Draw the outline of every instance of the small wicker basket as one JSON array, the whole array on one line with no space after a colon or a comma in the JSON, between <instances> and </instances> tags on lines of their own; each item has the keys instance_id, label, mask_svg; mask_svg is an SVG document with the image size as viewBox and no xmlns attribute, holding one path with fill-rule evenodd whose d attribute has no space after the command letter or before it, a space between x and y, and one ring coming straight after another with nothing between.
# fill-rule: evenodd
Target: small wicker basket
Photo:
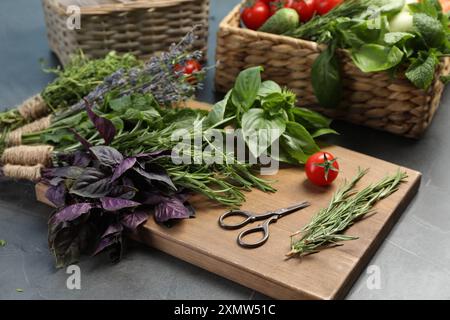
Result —
<instances>
[{"instance_id":1,"label":"small wicker basket","mask_svg":"<svg viewBox=\"0 0 450 320\"><path fill-rule=\"evenodd\" d=\"M102 57L112 50L119 52L130 52L144 60L154 54L167 49L172 43L177 42L195 25L200 25L196 32L198 37L193 49L206 51L207 45L209 9L209 0L42 0L50 46L63 64L68 63L70 55L82 49L86 56L93 58ZM78 6L80 15L80 29L68 28L67 22L72 15L69 6Z\"/></svg>"},{"instance_id":2,"label":"small wicker basket","mask_svg":"<svg viewBox=\"0 0 450 320\"><path fill-rule=\"evenodd\" d=\"M216 58L219 63L216 72L215 84L218 91L225 92L231 88L239 72L244 69L253 66L260 65L264 67L263 77L275 81L292 89L298 96L298 106L307 106L328 116L413 138L419 138L429 125L440 103L444 85L439 79L441 75L450 73L450 58L443 59L436 75L435 80L429 90L425 91L414 87L403 75L393 79L387 72L363 73L353 64L347 52L342 49L339 53L342 64L342 70L344 81L343 108L331 109L319 108L312 87L310 79L311 70L313 63L324 47L314 42L240 28L240 14L242 4L234 8L232 12L221 22L218 35Z\"/></svg>"}]
</instances>

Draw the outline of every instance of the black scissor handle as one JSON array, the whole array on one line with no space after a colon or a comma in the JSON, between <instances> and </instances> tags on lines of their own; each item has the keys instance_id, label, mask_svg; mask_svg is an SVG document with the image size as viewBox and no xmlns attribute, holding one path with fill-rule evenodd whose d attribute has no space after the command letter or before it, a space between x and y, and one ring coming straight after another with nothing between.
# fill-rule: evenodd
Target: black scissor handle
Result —
<instances>
[{"instance_id":1,"label":"black scissor handle","mask_svg":"<svg viewBox=\"0 0 450 320\"><path fill-rule=\"evenodd\" d=\"M223 229L232 230L240 229L250 223L254 222L255 220L255 216L249 212L248 211L236 210L232 210L220 216L219 220L219 224ZM239 216L244 218L246 219L240 222L241 223L233 224L229 224L225 223L226 218L233 217L234 216Z\"/></svg>"},{"instance_id":2,"label":"black scissor handle","mask_svg":"<svg viewBox=\"0 0 450 320\"><path fill-rule=\"evenodd\" d=\"M238 235L237 241L239 246L250 249L259 247L266 243L269 238L269 225L274 222L278 221L278 217L274 216L266 221L262 224L256 227L245 230ZM263 236L259 241L252 243L245 242L244 239L247 236L254 233L261 233L264 235Z\"/></svg>"}]
</instances>

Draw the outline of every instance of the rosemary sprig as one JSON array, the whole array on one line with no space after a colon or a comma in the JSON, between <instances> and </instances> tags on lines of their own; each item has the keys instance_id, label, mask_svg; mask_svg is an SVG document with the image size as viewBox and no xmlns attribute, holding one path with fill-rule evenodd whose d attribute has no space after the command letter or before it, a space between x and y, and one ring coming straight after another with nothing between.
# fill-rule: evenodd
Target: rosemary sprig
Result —
<instances>
[{"instance_id":1,"label":"rosemary sprig","mask_svg":"<svg viewBox=\"0 0 450 320\"><path fill-rule=\"evenodd\" d=\"M291 236L291 250L287 255L288 257L297 256L301 257L310 254L316 253L328 247L340 245L339 242L358 239L357 237L349 236L342 234L345 230L366 215L376 213L373 209L375 203L389 196L398 190L400 184L407 180L407 174L399 170L396 174L386 177L375 184L373 184L358 192L354 190L356 185L367 173L369 169L363 170L360 169L357 176L334 194L333 198L328 207L321 210L312 218L311 222L300 231ZM301 235L300 239L294 240L297 235Z\"/></svg>"}]
</instances>

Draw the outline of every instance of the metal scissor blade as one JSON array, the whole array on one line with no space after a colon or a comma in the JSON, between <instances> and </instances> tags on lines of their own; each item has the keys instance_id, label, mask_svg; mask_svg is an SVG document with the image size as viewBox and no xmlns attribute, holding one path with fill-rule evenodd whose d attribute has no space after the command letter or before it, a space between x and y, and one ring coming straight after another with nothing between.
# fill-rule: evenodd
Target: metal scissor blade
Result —
<instances>
[{"instance_id":1,"label":"metal scissor blade","mask_svg":"<svg viewBox=\"0 0 450 320\"><path fill-rule=\"evenodd\" d=\"M310 206L311 204L308 202L303 202L289 207L277 210L273 212L275 214L273 215L278 215L280 218L287 215L298 211Z\"/></svg>"}]
</instances>

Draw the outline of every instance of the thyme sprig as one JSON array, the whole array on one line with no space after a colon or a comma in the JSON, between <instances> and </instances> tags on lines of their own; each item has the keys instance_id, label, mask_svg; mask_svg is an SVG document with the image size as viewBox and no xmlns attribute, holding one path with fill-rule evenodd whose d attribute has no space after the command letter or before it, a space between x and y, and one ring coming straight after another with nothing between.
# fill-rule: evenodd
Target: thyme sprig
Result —
<instances>
[{"instance_id":1,"label":"thyme sprig","mask_svg":"<svg viewBox=\"0 0 450 320\"><path fill-rule=\"evenodd\" d=\"M320 210L304 228L291 236L291 251L286 255L289 257L297 256L299 257L319 252L321 250L329 247L342 245L338 242L353 240L357 239L357 237L345 235L343 232L366 215L374 214L373 206L379 201L389 196L398 190L400 184L406 181L407 177L406 173L399 170L396 174L386 177L380 181L365 188L358 192L354 190L356 184L367 174L368 169L363 170L359 169L357 176L351 181L347 183L335 193L332 200L327 208ZM300 235L299 240L294 239Z\"/></svg>"}]
</instances>

